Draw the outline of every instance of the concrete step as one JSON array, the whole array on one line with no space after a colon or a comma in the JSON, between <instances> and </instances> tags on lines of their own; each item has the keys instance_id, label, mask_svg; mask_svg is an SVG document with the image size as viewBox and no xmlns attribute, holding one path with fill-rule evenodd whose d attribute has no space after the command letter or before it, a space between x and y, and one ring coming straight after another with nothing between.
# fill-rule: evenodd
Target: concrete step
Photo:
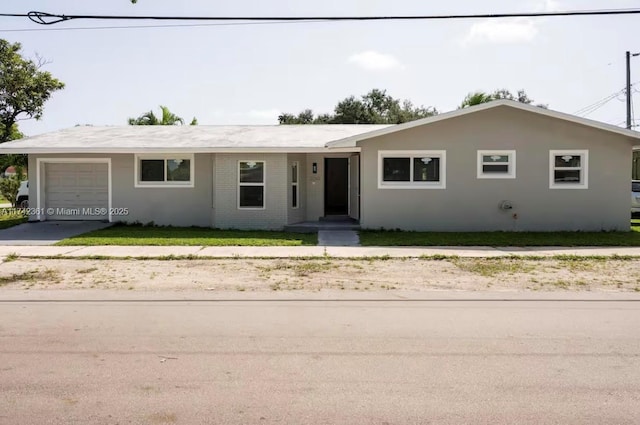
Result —
<instances>
[{"instance_id":1,"label":"concrete step","mask_svg":"<svg viewBox=\"0 0 640 425\"><path fill-rule=\"evenodd\" d=\"M318 246L360 246L359 236L357 232L353 230L320 230L318 233Z\"/></svg>"},{"instance_id":2,"label":"concrete step","mask_svg":"<svg viewBox=\"0 0 640 425\"><path fill-rule=\"evenodd\" d=\"M315 233L321 230L339 231L344 230L360 230L360 225L356 223L330 222L303 222L301 223L297 223L285 226L284 230L288 232L299 233Z\"/></svg>"}]
</instances>

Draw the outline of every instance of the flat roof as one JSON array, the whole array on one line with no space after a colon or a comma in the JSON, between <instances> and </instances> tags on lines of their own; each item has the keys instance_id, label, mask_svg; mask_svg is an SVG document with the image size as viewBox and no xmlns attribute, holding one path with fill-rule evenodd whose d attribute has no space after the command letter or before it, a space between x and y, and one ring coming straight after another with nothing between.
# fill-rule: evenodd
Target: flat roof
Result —
<instances>
[{"instance_id":1,"label":"flat roof","mask_svg":"<svg viewBox=\"0 0 640 425\"><path fill-rule=\"evenodd\" d=\"M0 153L73 153L85 153L89 152L100 153L175 151L188 152L206 152L243 150L250 151L293 151L326 150L326 143L390 127L389 125L284 125L262 126L133 126L80 126L34 136L1 144Z\"/></svg>"}]
</instances>

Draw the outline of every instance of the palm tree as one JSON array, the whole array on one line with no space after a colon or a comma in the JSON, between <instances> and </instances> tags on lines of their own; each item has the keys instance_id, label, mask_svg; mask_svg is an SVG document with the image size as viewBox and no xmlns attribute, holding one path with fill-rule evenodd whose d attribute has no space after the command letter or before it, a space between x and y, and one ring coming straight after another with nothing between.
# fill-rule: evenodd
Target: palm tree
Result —
<instances>
[{"instance_id":1,"label":"palm tree","mask_svg":"<svg viewBox=\"0 0 640 425\"><path fill-rule=\"evenodd\" d=\"M478 91L478 92L469 93L465 98L461 104L458 109L463 109L468 107L490 102L496 99L492 94L485 93L487 92Z\"/></svg>"},{"instance_id":2,"label":"palm tree","mask_svg":"<svg viewBox=\"0 0 640 425\"><path fill-rule=\"evenodd\" d=\"M141 115L137 118L129 118L128 121L129 125L184 125L184 120L180 117L173 113L165 106L160 105L162 115L160 119L154 114L152 110Z\"/></svg>"}]
</instances>

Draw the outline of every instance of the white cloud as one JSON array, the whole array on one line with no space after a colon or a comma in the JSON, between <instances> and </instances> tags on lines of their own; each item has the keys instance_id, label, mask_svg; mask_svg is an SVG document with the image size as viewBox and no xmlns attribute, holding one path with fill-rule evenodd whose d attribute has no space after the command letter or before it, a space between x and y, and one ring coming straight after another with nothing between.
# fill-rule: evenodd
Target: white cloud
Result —
<instances>
[{"instance_id":1,"label":"white cloud","mask_svg":"<svg viewBox=\"0 0 640 425\"><path fill-rule=\"evenodd\" d=\"M479 44L508 44L527 43L533 41L539 33L539 26L546 20L543 18L530 19L526 18L512 18L510 19L489 19L473 24L462 41L462 45ZM561 3L557 0L536 0L534 6L534 10L538 12L552 12L561 10Z\"/></svg>"},{"instance_id":2,"label":"white cloud","mask_svg":"<svg viewBox=\"0 0 640 425\"><path fill-rule=\"evenodd\" d=\"M532 20L528 19L501 19L499 20L487 20L473 24L463 41L463 45L491 43L492 44L510 44L530 42L538 35L538 28Z\"/></svg>"},{"instance_id":3,"label":"white cloud","mask_svg":"<svg viewBox=\"0 0 640 425\"><path fill-rule=\"evenodd\" d=\"M404 65L397 59L393 56L371 50L355 54L349 57L348 62L356 65L368 71L386 71L391 70L404 69Z\"/></svg>"}]
</instances>

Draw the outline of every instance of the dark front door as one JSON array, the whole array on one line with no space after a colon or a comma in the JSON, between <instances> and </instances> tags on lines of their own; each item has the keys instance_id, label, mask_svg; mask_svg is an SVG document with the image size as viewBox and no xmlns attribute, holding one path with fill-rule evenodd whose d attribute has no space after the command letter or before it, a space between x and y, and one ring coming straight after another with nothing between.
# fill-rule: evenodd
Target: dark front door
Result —
<instances>
[{"instance_id":1,"label":"dark front door","mask_svg":"<svg viewBox=\"0 0 640 425\"><path fill-rule=\"evenodd\" d=\"M349 162L348 158L325 158L325 215L348 215L348 196Z\"/></svg>"}]
</instances>

